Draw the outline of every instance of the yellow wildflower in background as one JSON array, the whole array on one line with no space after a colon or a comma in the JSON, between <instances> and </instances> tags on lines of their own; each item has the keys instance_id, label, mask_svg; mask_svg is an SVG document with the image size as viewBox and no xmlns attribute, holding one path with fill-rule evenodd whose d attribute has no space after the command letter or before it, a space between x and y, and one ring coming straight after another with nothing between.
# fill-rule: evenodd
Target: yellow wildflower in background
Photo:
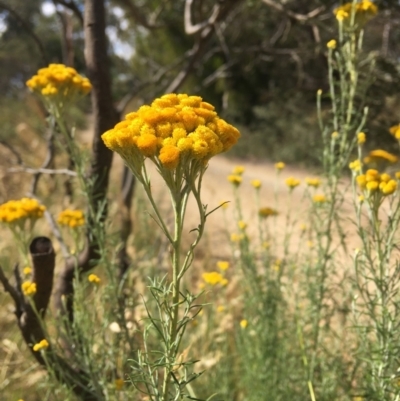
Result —
<instances>
[{"instance_id":1,"label":"yellow wildflower in background","mask_svg":"<svg viewBox=\"0 0 400 401\"><path fill-rule=\"evenodd\" d=\"M232 172L235 175L242 175L244 173L245 169L245 167L244 166L238 165L239 166L235 166Z\"/></svg>"},{"instance_id":2,"label":"yellow wildflower in background","mask_svg":"<svg viewBox=\"0 0 400 401\"><path fill-rule=\"evenodd\" d=\"M221 201L220 203L220 207L223 209L227 209L229 205L229 201Z\"/></svg>"},{"instance_id":3,"label":"yellow wildflower in background","mask_svg":"<svg viewBox=\"0 0 400 401\"><path fill-rule=\"evenodd\" d=\"M121 391L124 385L124 380L120 378L116 379L115 378L114 384L117 391Z\"/></svg>"},{"instance_id":4,"label":"yellow wildflower in background","mask_svg":"<svg viewBox=\"0 0 400 401\"><path fill-rule=\"evenodd\" d=\"M365 172L367 173L357 176L356 179L357 183L360 189L364 190L365 189L367 190L369 195L376 193L380 196L385 196L393 194L397 189L398 185L396 180L392 179L390 175L386 173L381 174L375 169L370 169Z\"/></svg>"},{"instance_id":5,"label":"yellow wildflower in background","mask_svg":"<svg viewBox=\"0 0 400 401\"><path fill-rule=\"evenodd\" d=\"M399 171L395 173L395 177L399 180L400 180L400 171Z\"/></svg>"},{"instance_id":6,"label":"yellow wildflower in background","mask_svg":"<svg viewBox=\"0 0 400 401\"><path fill-rule=\"evenodd\" d=\"M260 180L256 179L251 181L251 185L256 189L259 189L260 188L262 184Z\"/></svg>"},{"instance_id":7,"label":"yellow wildflower in background","mask_svg":"<svg viewBox=\"0 0 400 401\"><path fill-rule=\"evenodd\" d=\"M314 203L321 204L321 203L325 203L327 200L325 195L321 194L318 194L314 195L312 199Z\"/></svg>"},{"instance_id":8,"label":"yellow wildflower in background","mask_svg":"<svg viewBox=\"0 0 400 401\"><path fill-rule=\"evenodd\" d=\"M285 180L286 185L291 189L293 189L299 185L300 185L300 180L296 179L292 177L290 177Z\"/></svg>"},{"instance_id":9,"label":"yellow wildflower in background","mask_svg":"<svg viewBox=\"0 0 400 401\"><path fill-rule=\"evenodd\" d=\"M47 340L45 338L38 343L36 343L33 347L33 351L37 352L43 349L45 349L49 347L49 344Z\"/></svg>"},{"instance_id":10,"label":"yellow wildflower in background","mask_svg":"<svg viewBox=\"0 0 400 401\"><path fill-rule=\"evenodd\" d=\"M321 182L322 181L318 178L306 178L305 181L307 185L311 187L318 188L320 186Z\"/></svg>"},{"instance_id":11,"label":"yellow wildflower in background","mask_svg":"<svg viewBox=\"0 0 400 401\"><path fill-rule=\"evenodd\" d=\"M95 274L90 274L88 277L88 281L92 283L97 285L100 284L101 281L99 277Z\"/></svg>"},{"instance_id":12,"label":"yellow wildflower in background","mask_svg":"<svg viewBox=\"0 0 400 401\"><path fill-rule=\"evenodd\" d=\"M366 163L386 161L390 163L395 163L398 161L398 157L386 151L381 149L376 149L378 150L372 150L364 159L364 163Z\"/></svg>"},{"instance_id":13,"label":"yellow wildflower in background","mask_svg":"<svg viewBox=\"0 0 400 401\"><path fill-rule=\"evenodd\" d=\"M25 83L29 89L45 97L50 97L61 101L68 98L72 100L75 96L85 95L89 93L92 87L90 81L78 74L74 68L66 66L62 64L50 64L48 67L39 69L36 76L35 75Z\"/></svg>"},{"instance_id":14,"label":"yellow wildflower in background","mask_svg":"<svg viewBox=\"0 0 400 401\"><path fill-rule=\"evenodd\" d=\"M36 283L30 281L26 281L21 284L21 288L24 295L28 296L33 295L35 294L37 290Z\"/></svg>"},{"instance_id":15,"label":"yellow wildflower in background","mask_svg":"<svg viewBox=\"0 0 400 401\"><path fill-rule=\"evenodd\" d=\"M136 175L140 176L144 158L150 158L158 167L163 174L163 169L170 170L176 170L180 164L183 169L193 161L190 168L196 171L204 169L209 159L217 154L227 151L236 143L240 136L239 131L218 116L212 105L204 101L198 96L189 96L185 94L167 94L153 101L151 105L141 106L138 111L127 114L124 120L102 135L102 139L108 148L119 153Z\"/></svg>"},{"instance_id":16,"label":"yellow wildflower in background","mask_svg":"<svg viewBox=\"0 0 400 401\"><path fill-rule=\"evenodd\" d=\"M225 306L221 305L219 305L216 310L217 310L218 313L220 313L224 311L225 311L226 307L225 309Z\"/></svg>"},{"instance_id":17,"label":"yellow wildflower in background","mask_svg":"<svg viewBox=\"0 0 400 401\"><path fill-rule=\"evenodd\" d=\"M283 170L285 167L285 163L281 162L277 162L276 164L275 162L275 169L279 171Z\"/></svg>"},{"instance_id":18,"label":"yellow wildflower in background","mask_svg":"<svg viewBox=\"0 0 400 401\"><path fill-rule=\"evenodd\" d=\"M238 186L240 185L242 181L242 177L239 175L229 175L228 177L228 181L232 183L234 186Z\"/></svg>"},{"instance_id":19,"label":"yellow wildflower in background","mask_svg":"<svg viewBox=\"0 0 400 401\"><path fill-rule=\"evenodd\" d=\"M260 208L258 213L260 217L266 218L270 216L274 216L278 215L278 211L269 207L262 207L264 208Z\"/></svg>"},{"instance_id":20,"label":"yellow wildflower in background","mask_svg":"<svg viewBox=\"0 0 400 401\"><path fill-rule=\"evenodd\" d=\"M389 131L396 139L400 139L400 124L393 126L389 129Z\"/></svg>"},{"instance_id":21,"label":"yellow wildflower in background","mask_svg":"<svg viewBox=\"0 0 400 401\"><path fill-rule=\"evenodd\" d=\"M240 325L242 329L243 329L247 328L248 324L248 321L246 319L242 319L240 322Z\"/></svg>"},{"instance_id":22,"label":"yellow wildflower in background","mask_svg":"<svg viewBox=\"0 0 400 401\"><path fill-rule=\"evenodd\" d=\"M217 266L220 270L224 271L228 269L230 265L228 261L219 261L217 262Z\"/></svg>"},{"instance_id":23,"label":"yellow wildflower in background","mask_svg":"<svg viewBox=\"0 0 400 401\"><path fill-rule=\"evenodd\" d=\"M335 132L332 132L331 136L333 139L337 139L339 137L339 133L337 131L333 131Z\"/></svg>"},{"instance_id":24,"label":"yellow wildflower in background","mask_svg":"<svg viewBox=\"0 0 400 401\"><path fill-rule=\"evenodd\" d=\"M221 273L219 273L214 271L212 272L206 272L202 274L202 277L204 281L208 284L213 285L213 286L219 284L224 284L226 279L225 280Z\"/></svg>"},{"instance_id":25,"label":"yellow wildflower in background","mask_svg":"<svg viewBox=\"0 0 400 401\"><path fill-rule=\"evenodd\" d=\"M71 228L76 228L84 225L85 221L84 214L82 210L73 210L67 209L59 213L58 219L58 223L61 225L68 226Z\"/></svg>"},{"instance_id":26,"label":"yellow wildflower in background","mask_svg":"<svg viewBox=\"0 0 400 401\"><path fill-rule=\"evenodd\" d=\"M19 200L11 200L1 205L0 206L0 222L11 224L14 223L22 223L28 219L35 221L43 216L45 210L46 210L44 206L39 204L39 202L35 199L23 198Z\"/></svg>"},{"instance_id":27,"label":"yellow wildflower in background","mask_svg":"<svg viewBox=\"0 0 400 401\"><path fill-rule=\"evenodd\" d=\"M333 39L327 42L327 48L332 50L336 48L337 44L336 40Z\"/></svg>"},{"instance_id":28,"label":"yellow wildflower in background","mask_svg":"<svg viewBox=\"0 0 400 401\"><path fill-rule=\"evenodd\" d=\"M353 172L360 172L362 169L363 164L362 163L359 159L357 159L352 162L350 162L349 167Z\"/></svg>"},{"instance_id":29,"label":"yellow wildflower in background","mask_svg":"<svg viewBox=\"0 0 400 401\"><path fill-rule=\"evenodd\" d=\"M241 220L241 221L238 222L238 226L240 230L245 230L247 227L247 223Z\"/></svg>"},{"instance_id":30,"label":"yellow wildflower in background","mask_svg":"<svg viewBox=\"0 0 400 401\"><path fill-rule=\"evenodd\" d=\"M30 275L32 272L32 268L28 266L27 266L23 268L23 274L26 275Z\"/></svg>"},{"instance_id":31,"label":"yellow wildflower in background","mask_svg":"<svg viewBox=\"0 0 400 401\"><path fill-rule=\"evenodd\" d=\"M359 132L357 135L357 140L358 144L364 144L366 141L366 134L363 132Z\"/></svg>"},{"instance_id":32,"label":"yellow wildflower in background","mask_svg":"<svg viewBox=\"0 0 400 401\"><path fill-rule=\"evenodd\" d=\"M377 6L372 2L368 0L362 0L361 2L355 3L349 2L335 9L334 12L337 20L346 23L344 24L349 24L352 13L356 14L354 19L356 25L362 26L371 19L377 14L378 10Z\"/></svg>"},{"instance_id":33,"label":"yellow wildflower in background","mask_svg":"<svg viewBox=\"0 0 400 401\"><path fill-rule=\"evenodd\" d=\"M231 236L231 241L234 242L239 242L244 239L244 235L242 234L238 235L240 234L232 233Z\"/></svg>"}]
</instances>

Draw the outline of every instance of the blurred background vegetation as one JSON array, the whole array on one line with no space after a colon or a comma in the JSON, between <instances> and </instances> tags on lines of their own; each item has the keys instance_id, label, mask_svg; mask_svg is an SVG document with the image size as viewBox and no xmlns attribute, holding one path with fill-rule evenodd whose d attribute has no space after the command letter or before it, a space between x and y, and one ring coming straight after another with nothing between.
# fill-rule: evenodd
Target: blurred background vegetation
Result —
<instances>
[{"instance_id":1,"label":"blurred background vegetation","mask_svg":"<svg viewBox=\"0 0 400 401\"><path fill-rule=\"evenodd\" d=\"M177 91L200 95L217 106L224 117L242 128L243 139L235 151L236 156L314 164L318 162L316 139L318 135L315 113L315 94L318 89L327 90L327 61L326 42L335 36L335 24L332 11L340 2L329 0L222 0L231 7L225 18L215 24L215 32L208 36L202 31L188 35L184 25L185 4L190 2L166 0L109 0L107 4L107 30L112 69L114 100L126 110L178 87ZM0 0L0 63L1 67L0 88L0 138L12 137L21 122L27 123L35 130L40 130L39 107L25 89L24 83L39 68L50 62L70 64L85 74L82 20L83 0ZM394 140L387 132L388 127L399 122L398 112L400 81L399 69L400 45L400 7L397 0L376 1L380 14L370 22L367 32L365 51L373 53L377 60L367 104L371 104L368 134L370 147L395 146ZM191 8L191 23L195 25L210 18L215 1L206 0L193 1ZM78 109L88 113L88 105L83 106Z\"/></svg>"}]
</instances>

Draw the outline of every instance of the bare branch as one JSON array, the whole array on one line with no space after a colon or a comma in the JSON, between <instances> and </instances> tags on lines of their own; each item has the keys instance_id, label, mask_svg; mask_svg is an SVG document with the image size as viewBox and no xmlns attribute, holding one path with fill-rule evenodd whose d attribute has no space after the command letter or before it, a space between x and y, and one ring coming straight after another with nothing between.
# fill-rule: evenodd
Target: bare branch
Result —
<instances>
[{"instance_id":1,"label":"bare branch","mask_svg":"<svg viewBox=\"0 0 400 401\"><path fill-rule=\"evenodd\" d=\"M0 8L1 8L9 12L13 17L29 34L36 44L39 50L41 55L42 61L44 64L48 64L48 60L45 49L40 39L39 38L35 33L30 26L14 9L10 7L6 4L2 2L0 2Z\"/></svg>"},{"instance_id":2,"label":"bare branch","mask_svg":"<svg viewBox=\"0 0 400 401\"><path fill-rule=\"evenodd\" d=\"M5 275L3 270L1 266L0 267L0 281L2 284L4 288L4 290L10 294L16 306L17 310L20 309L20 303L18 294L14 287L9 283L9 281Z\"/></svg>"},{"instance_id":3,"label":"bare branch","mask_svg":"<svg viewBox=\"0 0 400 401\"><path fill-rule=\"evenodd\" d=\"M186 34L191 35L195 34L214 24L218 17L220 11L220 7L218 4L214 5L213 9L209 18L201 23L192 24L192 14L191 10L192 8L193 0L186 0L185 4L184 15L184 25Z\"/></svg>"},{"instance_id":4,"label":"bare branch","mask_svg":"<svg viewBox=\"0 0 400 401\"><path fill-rule=\"evenodd\" d=\"M67 169L54 169L40 168L36 169L27 167L13 167L7 169L7 172L12 173L20 173L22 172L35 175L41 174L58 175L66 175L74 177L78 176L77 175L77 173L71 170ZM35 193L33 192L31 191L31 193Z\"/></svg>"},{"instance_id":5,"label":"bare branch","mask_svg":"<svg viewBox=\"0 0 400 401\"><path fill-rule=\"evenodd\" d=\"M22 165L24 165L22 158L18 152L9 144L6 142L2 140L0 140L0 144L7 148L15 157L17 160L17 164Z\"/></svg>"},{"instance_id":6,"label":"bare branch","mask_svg":"<svg viewBox=\"0 0 400 401\"><path fill-rule=\"evenodd\" d=\"M157 12L152 16L148 19L143 15L139 7L135 5L133 1L127 0L118 0L119 3L125 7L136 22L140 25L148 29L154 29L159 28L162 26L155 23L156 19L156 17L159 13L159 11Z\"/></svg>"},{"instance_id":7,"label":"bare branch","mask_svg":"<svg viewBox=\"0 0 400 401\"><path fill-rule=\"evenodd\" d=\"M73 0L53 0L53 2L61 5L71 10L73 13L77 18L80 23L81 26L83 26L83 16L79 8Z\"/></svg>"},{"instance_id":8,"label":"bare branch","mask_svg":"<svg viewBox=\"0 0 400 401\"><path fill-rule=\"evenodd\" d=\"M264 3L274 8L279 11L284 13L293 19L294 19L300 22L305 22L315 17L327 8L324 6L320 6L306 14L299 14L287 9L280 3L273 0L262 0Z\"/></svg>"}]
</instances>

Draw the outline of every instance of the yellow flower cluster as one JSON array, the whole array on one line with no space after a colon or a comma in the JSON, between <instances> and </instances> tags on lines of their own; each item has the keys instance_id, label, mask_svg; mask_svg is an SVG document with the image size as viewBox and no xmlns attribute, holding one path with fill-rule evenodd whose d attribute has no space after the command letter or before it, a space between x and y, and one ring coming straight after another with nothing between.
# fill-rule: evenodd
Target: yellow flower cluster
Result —
<instances>
[{"instance_id":1,"label":"yellow flower cluster","mask_svg":"<svg viewBox=\"0 0 400 401\"><path fill-rule=\"evenodd\" d=\"M285 180L286 185L291 189L293 189L299 185L300 185L300 181L299 180L292 177L290 177Z\"/></svg>"},{"instance_id":2,"label":"yellow flower cluster","mask_svg":"<svg viewBox=\"0 0 400 401\"><path fill-rule=\"evenodd\" d=\"M21 286L22 292L27 296L33 295L35 294L37 290L36 283L30 281L26 281L21 284Z\"/></svg>"},{"instance_id":3,"label":"yellow flower cluster","mask_svg":"<svg viewBox=\"0 0 400 401\"><path fill-rule=\"evenodd\" d=\"M334 12L337 20L342 22L349 23L351 18L352 12L355 14L355 23L358 25L363 25L371 19L377 14L378 10L377 6L372 2L368 0L362 0L361 2L355 3L349 2L335 9Z\"/></svg>"},{"instance_id":4,"label":"yellow flower cluster","mask_svg":"<svg viewBox=\"0 0 400 401\"><path fill-rule=\"evenodd\" d=\"M391 163L395 163L398 161L398 157L386 151L381 149L376 149L378 150L373 150L369 152L368 157L367 155L364 159L364 163L369 164L367 163L376 162L382 162L382 161Z\"/></svg>"},{"instance_id":5,"label":"yellow flower cluster","mask_svg":"<svg viewBox=\"0 0 400 401\"><path fill-rule=\"evenodd\" d=\"M363 164L362 163L359 159L357 159L352 162L350 162L349 167L353 172L361 172Z\"/></svg>"},{"instance_id":6,"label":"yellow flower cluster","mask_svg":"<svg viewBox=\"0 0 400 401\"><path fill-rule=\"evenodd\" d=\"M229 263L228 261L219 261L217 262L217 266L220 270L224 271L228 269L230 264Z\"/></svg>"},{"instance_id":7,"label":"yellow flower cluster","mask_svg":"<svg viewBox=\"0 0 400 401\"><path fill-rule=\"evenodd\" d=\"M363 132L359 132L357 135L357 141L359 145L364 144L366 141L366 134Z\"/></svg>"},{"instance_id":8,"label":"yellow flower cluster","mask_svg":"<svg viewBox=\"0 0 400 401\"><path fill-rule=\"evenodd\" d=\"M121 391L124 385L124 380L120 378L116 378L114 382L116 390L119 391Z\"/></svg>"},{"instance_id":9,"label":"yellow flower cluster","mask_svg":"<svg viewBox=\"0 0 400 401\"><path fill-rule=\"evenodd\" d=\"M0 205L0 222L11 224L14 223L19 223L23 222L27 219L35 220L43 216L45 209L45 207L39 204L37 200L28 198L23 198L19 200L12 200Z\"/></svg>"},{"instance_id":10,"label":"yellow flower cluster","mask_svg":"<svg viewBox=\"0 0 400 401\"><path fill-rule=\"evenodd\" d=\"M400 124L393 126L389 129L389 131L396 139L400 139Z\"/></svg>"},{"instance_id":11,"label":"yellow flower cluster","mask_svg":"<svg viewBox=\"0 0 400 401\"><path fill-rule=\"evenodd\" d=\"M392 194L396 191L397 187L397 183L390 175L386 173L380 174L377 170L373 169L366 170L366 174L362 174L356 177L356 180L360 189L367 191L369 195L373 194L377 194L385 196Z\"/></svg>"},{"instance_id":12,"label":"yellow flower cluster","mask_svg":"<svg viewBox=\"0 0 400 401\"><path fill-rule=\"evenodd\" d=\"M37 74L27 81L26 84L31 90L45 97L58 97L62 98L73 97L77 95L85 95L90 92L92 86L89 80L79 75L75 69L71 67L68 67L62 64L50 64L48 67L39 69Z\"/></svg>"},{"instance_id":13,"label":"yellow flower cluster","mask_svg":"<svg viewBox=\"0 0 400 401\"><path fill-rule=\"evenodd\" d=\"M82 210L72 210L66 209L59 214L58 219L58 223L61 225L68 226L71 228L76 228L84 225L85 221L84 214Z\"/></svg>"},{"instance_id":14,"label":"yellow flower cluster","mask_svg":"<svg viewBox=\"0 0 400 401\"><path fill-rule=\"evenodd\" d=\"M135 171L139 170L144 157L148 157L168 170L175 170L181 160L185 158L189 161L194 159L205 163L212 157L231 148L236 143L240 136L239 131L219 117L211 104L202 101L201 97L182 94L167 94L153 101L151 106L145 105L139 108L137 112L129 113L124 121L120 122L112 129L103 134L102 138L106 146L119 154Z\"/></svg>"},{"instance_id":15,"label":"yellow flower cluster","mask_svg":"<svg viewBox=\"0 0 400 401\"><path fill-rule=\"evenodd\" d=\"M33 351L37 352L43 349L45 349L49 347L49 344L47 340L45 338L38 343L36 343L33 347Z\"/></svg>"},{"instance_id":16,"label":"yellow flower cluster","mask_svg":"<svg viewBox=\"0 0 400 401\"><path fill-rule=\"evenodd\" d=\"M285 167L285 163L281 162L277 162L276 164L275 162L275 169L279 171L283 170Z\"/></svg>"},{"instance_id":17,"label":"yellow flower cluster","mask_svg":"<svg viewBox=\"0 0 400 401\"><path fill-rule=\"evenodd\" d=\"M313 199L312 197L314 203L319 204L325 203L327 200L325 195L321 194L317 194L313 196Z\"/></svg>"},{"instance_id":18,"label":"yellow flower cluster","mask_svg":"<svg viewBox=\"0 0 400 401\"><path fill-rule=\"evenodd\" d=\"M88 281L94 284L99 285L101 281L101 279L95 274L90 274L88 277Z\"/></svg>"},{"instance_id":19,"label":"yellow flower cluster","mask_svg":"<svg viewBox=\"0 0 400 401\"><path fill-rule=\"evenodd\" d=\"M336 40L333 39L327 42L327 48L332 50L336 48L337 44Z\"/></svg>"},{"instance_id":20,"label":"yellow flower cluster","mask_svg":"<svg viewBox=\"0 0 400 401\"><path fill-rule=\"evenodd\" d=\"M247 228L247 223L245 221L241 220L238 223L238 225L239 229L243 231L244 230Z\"/></svg>"},{"instance_id":21,"label":"yellow flower cluster","mask_svg":"<svg viewBox=\"0 0 400 401\"><path fill-rule=\"evenodd\" d=\"M251 181L251 185L256 189L257 189L261 188L262 184L260 180L256 179Z\"/></svg>"},{"instance_id":22,"label":"yellow flower cluster","mask_svg":"<svg viewBox=\"0 0 400 401\"><path fill-rule=\"evenodd\" d=\"M213 286L219 284L223 286L227 285L228 281L222 274L214 271L212 272L206 272L202 274L202 277L205 282Z\"/></svg>"},{"instance_id":23,"label":"yellow flower cluster","mask_svg":"<svg viewBox=\"0 0 400 401\"><path fill-rule=\"evenodd\" d=\"M240 175L236 175L232 174L227 177L228 181L232 183L235 186L239 186L242 182L242 177Z\"/></svg>"},{"instance_id":24,"label":"yellow flower cluster","mask_svg":"<svg viewBox=\"0 0 400 401\"><path fill-rule=\"evenodd\" d=\"M242 175L244 173L245 169L245 167L240 165L236 166L235 166L232 172L233 174L238 175Z\"/></svg>"},{"instance_id":25,"label":"yellow flower cluster","mask_svg":"<svg viewBox=\"0 0 400 401\"><path fill-rule=\"evenodd\" d=\"M312 187L317 188L320 186L321 182L319 178L306 178L305 181L307 185L308 186Z\"/></svg>"}]
</instances>

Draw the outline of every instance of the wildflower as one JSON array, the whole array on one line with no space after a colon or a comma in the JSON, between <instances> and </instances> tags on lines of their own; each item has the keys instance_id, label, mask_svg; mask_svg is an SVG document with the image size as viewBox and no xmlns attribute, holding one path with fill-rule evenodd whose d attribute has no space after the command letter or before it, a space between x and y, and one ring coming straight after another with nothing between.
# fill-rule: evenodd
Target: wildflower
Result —
<instances>
[{"instance_id":1,"label":"wildflower","mask_svg":"<svg viewBox=\"0 0 400 401\"><path fill-rule=\"evenodd\" d=\"M313 196L313 199L312 197L314 203L321 204L326 202L327 200L325 195L321 194L317 194Z\"/></svg>"},{"instance_id":2,"label":"wildflower","mask_svg":"<svg viewBox=\"0 0 400 401\"><path fill-rule=\"evenodd\" d=\"M114 380L114 384L117 391L121 391L124 385L124 380L120 378L118 378Z\"/></svg>"},{"instance_id":3,"label":"wildflower","mask_svg":"<svg viewBox=\"0 0 400 401\"><path fill-rule=\"evenodd\" d=\"M228 269L230 264L229 263L228 261L218 261L217 264L217 266L219 269L224 271Z\"/></svg>"},{"instance_id":4,"label":"wildflower","mask_svg":"<svg viewBox=\"0 0 400 401\"><path fill-rule=\"evenodd\" d=\"M364 195L360 195L358 198L358 199L360 203L364 202L365 198Z\"/></svg>"},{"instance_id":5,"label":"wildflower","mask_svg":"<svg viewBox=\"0 0 400 401\"><path fill-rule=\"evenodd\" d=\"M49 347L49 344L47 340L45 338L38 343L36 343L33 347L33 351L37 352L43 349L45 349Z\"/></svg>"},{"instance_id":6,"label":"wildflower","mask_svg":"<svg viewBox=\"0 0 400 401\"><path fill-rule=\"evenodd\" d=\"M242 329L243 329L247 328L248 324L248 321L246 319L242 319L240 322L240 325Z\"/></svg>"},{"instance_id":7,"label":"wildflower","mask_svg":"<svg viewBox=\"0 0 400 401\"><path fill-rule=\"evenodd\" d=\"M392 126L389 130L389 131L396 139L400 139L400 124L396 124L398 125Z\"/></svg>"},{"instance_id":8,"label":"wildflower","mask_svg":"<svg viewBox=\"0 0 400 401\"><path fill-rule=\"evenodd\" d=\"M71 228L76 228L84 225L85 221L84 214L82 210L74 210L66 209L59 214L58 219L58 223L61 225L68 226Z\"/></svg>"},{"instance_id":9,"label":"wildflower","mask_svg":"<svg viewBox=\"0 0 400 401\"><path fill-rule=\"evenodd\" d=\"M306 231L307 229L307 225L303 223L300 225L300 230L302 231Z\"/></svg>"},{"instance_id":10,"label":"wildflower","mask_svg":"<svg viewBox=\"0 0 400 401\"><path fill-rule=\"evenodd\" d=\"M220 313L224 311L225 311L225 306L221 305L219 305L216 310L217 310L218 313Z\"/></svg>"},{"instance_id":11,"label":"wildflower","mask_svg":"<svg viewBox=\"0 0 400 401\"><path fill-rule=\"evenodd\" d=\"M182 168L182 173L187 177L196 176L200 171L204 171L208 161L211 157L228 150L236 143L240 136L239 132L236 128L219 118L212 105L203 101L201 97L182 94L167 94L153 101L151 105L143 105L135 112L127 114L124 121L120 122L112 129L106 132L101 137L108 148L119 153L137 177L141 175L144 160L147 156L155 163L163 177L170 177L169 172ZM180 181L179 174L175 178ZM190 165L190 169L185 168Z\"/></svg>"},{"instance_id":12,"label":"wildflower","mask_svg":"<svg viewBox=\"0 0 400 401\"><path fill-rule=\"evenodd\" d=\"M275 169L279 171L283 170L285 167L285 163L281 162L277 162L276 164L275 162Z\"/></svg>"},{"instance_id":13,"label":"wildflower","mask_svg":"<svg viewBox=\"0 0 400 401\"><path fill-rule=\"evenodd\" d=\"M61 106L66 100L71 101L77 97L87 95L91 90L92 86L89 80L79 75L75 69L61 64L50 64L48 67L39 69L37 74L27 81L26 84L30 90L45 98L48 98L56 102Z\"/></svg>"},{"instance_id":14,"label":"wildflower","mask_svg":"<svg viewBox=\"0 0 400 401\"><path fill-rule=\"evenodd\" d=\"M398 161L398 157L384 150L378 149L370 152L367 157L364 158L364 162L367 163L385 161L392 163L396 163Z\"/></svg>"},{"instance_id":15,"label":"wildflower","mask_svg":"<svg viewBox=\"0 0 400 401\"><path fill-rule=\"evenodd\" d=\"M333 131L331 135L332 139L337 139L339 137L339 133L337 131Z\"/></svg>"},{"instance_id":16,"label":"wildflower","mask_svg":"<svg viewBox=\"0 0 400 401\"><path fill-rule=\"evenodd\" d=\"M366 141L366 134L363 132L359 132L357 135L357 140L358 144L364 144Z\"/></svg>"},{"instance_id":17,"label":"wildflower","mask_svg":"<svg viewBox=\"0 0 400 401\"><path fill-rule=\"evenodd\" d=\"M400 180L400 171L399 171L395 173L395 177L399 180Z\"/></svg>"},{"instance_id":18,"label":"wildflower","mask_svg":"<svg viewBox=\"0 0 400 401\"><path fill-rule=\"evenodd\" d=\"M26 266L25 268L24 266L23 273L25 275L30 275L32 272L32 268L28 266Z\"/></svg>"},{"instance_id":19,"label":"wildflower","mask_svg":"<svg viewBox=\"0 0 400 401\"><path fill-rule=\"evenodd\" d=\"M316 178L306 178L305 181L308 186L312 187L317 188L319 187L321 183L320 179Z\"/></svg>"},{"instance_id":20,"label":"wildflower","mask_svg":"<svg viewBox=\"0 0 400 401\"><path fill-rule=\"evenodd\" d=\"M228 181L232 183L236 187L240 185L242 181L242 177L238 175L229 175L228 177Z\"/></svg>"},{"instance_id":21,"label":"wildflower","mask_svg":"<svg viewBox=\"0 0 400 401\"><path fill-rule=\"evenodd\" d=\"M259 189L260 188L262 184L260 180L256 179L251 181L251 185L256 189Z\"/></svg>"},{"instance_id":22,"label":"wildflower","mask_svg":"<svg viewBox=\"0 0 400 401\"><path fill-rule=\"evenodd\" d=\"M28 198L23 198L19 200L11 200L1 205L0 206L0 222L11 224L16 223L23 224L27 220L35 221L43 216L45 210L46 210L44 206L40 205L37 200Z\"/></svg>"},{"instance_id":23,"label":"wildflower","mask_svg":"<svg viewBox=\"0 0 400 401\"><path fill-rule=\"evenodd\" d=\"M244 235L242 234L238 235L240 234L232 233L231 236L231 241L234 242L239 242L244 239Z\"/></svg>"},{"instance_id":24,"label":"wildflower","mask_svg":"<svg viewBox=\"0 0 400 401\"><path fill-rule=\"evenodd\" d=\"M293 189L299 185L300 185L300 180L296 179L292 177L290 177L285 180L286 185L291 189Z\"/></svg>"},{"instance_id":25,"label":"wildflower","mask_svg":"<svg viewBox=\"0 0 400 401\"><path fill-rule=\"evenodd\" d=\"M378 10L377 6L372 2L368 0L363 0L358 3L354 3L350 2L343 5L335 9L334 12L337 20L349 24L350 22L350 18L353 12L355 17L355 24L361 26L362 26L371 19L377 14Z\"/></svg>"},{"instance_id":26,"label":"wildflower","mask_svg":"<svg viewBox=\"0 0 400 401\"><path fill-rule=\"evenodd\" d=\"M37 292L36 283L30 281L26 281L21 284L21 286L22 292L27 296L33 295Z\"/></svg>"},{"instance_id":27,"label":"wildflower","mask_svg":"<svg viewBox=\"0 0 400 401\"><path fill-rule=\"evenodd\" d=\"M320 89L317 90L317 95L320 96L322 95L322 90Z\"/></svg>"},{"instance_id":28,"label":"wildflower","mask_svg":"<svg viewBox=\"0 0 400 401\"><path fill-rule=\"evenodd\" d=\"M366 189L371 192L372 192L378 189L379 185L379 182L377 181L368 181L366 185Z\"/></svg>"},{"instance_id":29,"label":"wildflower","mask_svg":"<svg viewBox=\"0 0 400 401\"><path fill-rule=\"evenodd\" d=\"M327 48L332 50L336 48L337 44L336 40L333 39L327 42Z\"/></svg>"},{"instance_id":30,"label":"wildflower","mask_svg":"<svg viewBox=\"0 0 400 401\"><path fill-rule=\"evenodd\" d=\"M273 270L277 272L279 272L280 268L281 268L282 260L278 259L276 259L273 264L272 267Z\"/></svg>"},{"instance_id":31,"label":"wildflower","mask_svg":"<svg viewBox=\"0 0 400 401\"><path fill-rule=\"evenodd\" d=\"M223 282L224 278L220 273L214 271L212 272L206 272L202 274L202 277L203 279L206 283L214 286L215 285L220 284Z\"/></svg>"},{"instance_id":32,"label":"wildflower","mask_svg":"<svg viewBox=\"0 0 400 401\"><path fill-rule=\"evenodd\" d=\"M397 187L397 183L395 180L391 180L386 183L382 182L381 183L379 187L381 191L384 195L390 195L392 194L396 191Z\"/></svg>"},{"instance_id":33,"label":"wildflower","mask_svg":"<svg viewBox=\"0 0 400 401\"><path fill-rule=\"evenodd\" d=\"M245 230L247 226L247 223L241 220L241 221L238 222L238 226L240 230Z\"/></svg>"},{"instance_id":34,"label":"wildflower","mask_svg":"<svg viewBox=\"0 0 400 401\"><path fill-rule=\"evenodd\" d=\"M366 177L367 176L363 174L356 177L356 179L357 183L360 188L360 189L364 189L365 188L367 183Z\"/></svg>"},{"instance_id":35,"label":"wildflower","mask_svg":"<svg viewBox=\"0 0 400 401\"><path fill-rule=\"evenodd\" d=\"M258 211L260 217L266 218L270 216L274 216L278 215L278 212L275 210L269 207L264 207L259 209L259 213Z\"/></svg>"},{"instance_id":36,"label":"wildflower","mask_svg":"<svg viewBox=\"0 0 400 401\"><path fill-rule=\"evenodd\" d=\"M228 279L224 278L220 281L221 286L226 286L228 283L229 282Z\"/></svg>"},{"instance_id":37,"label":"wildflower","mask_svg":"<svg viewBox=\"0 0 400 401\"><path fill-rule=\"evenodd\" d=\"M244 173L245 169L245 167L244 166L238 165L239 166L235 166L232 172L235 175L242 175Z\"/></svg>"},{"instance_id":38,"label":"wildflower","mask_svg":"<svg viewBox=\"0 0 400 401\"><path fill-rule=\"evenodd\" d=\"M349 167L352 171L356 172L360 172L362 169L363 164L362 163L359 159L357 159L352 162L350 162Z\"/></svg>"},{"instance_id":39,"label":"wildflower","mask_svg":"<svg viewBox=\"0 0 400 401\"><path fill-rule=\"evenodd\" d=\"M310 240L308 242L307 240L307 245L309 248L313 248L314 247L314 243Z\"/></svg>"},{"instance_id":40,"label":"wildflower","mask_svg":"<svg viewBox=\"0 0 400 401\"><path fill-rule=\"evenodd\" d=\"M264 241L262 245L262 246L264 249L268 249L270 247L270 243L266 241Z\"/></svg>"},{"instance_id":41,"label":"wildflower","mask_svg":"<svg viewBox=\"0 0 400 401\"><path fill-rule=\"evenodd\" d=\"M92 283L97 285L100 284L101 281L99 277L95 274L90 274L88 277L88 281Z\"/></svg>"}]
</instances>

